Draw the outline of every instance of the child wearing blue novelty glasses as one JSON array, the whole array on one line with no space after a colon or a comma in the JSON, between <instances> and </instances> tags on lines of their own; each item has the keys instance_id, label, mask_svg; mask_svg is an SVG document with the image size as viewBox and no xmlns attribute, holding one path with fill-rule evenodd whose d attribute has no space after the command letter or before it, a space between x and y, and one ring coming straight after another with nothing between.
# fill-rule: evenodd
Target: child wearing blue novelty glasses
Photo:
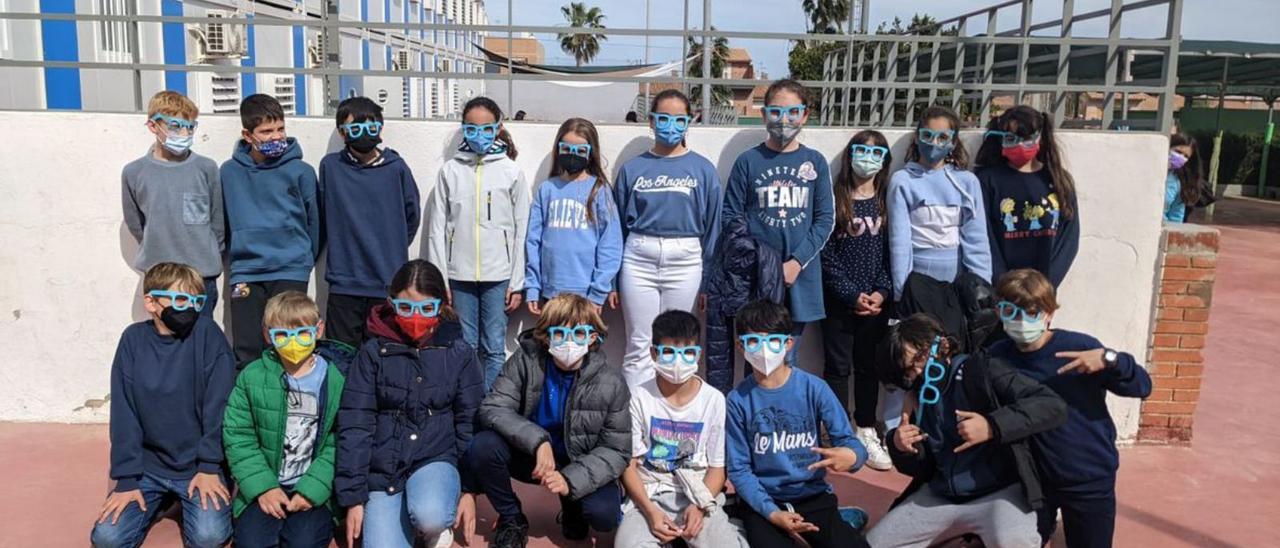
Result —
<instances>
[{"instance_id":1,"label":"child wearing blue novelty glasses","mask_svg":"<svg viewBox=\"0 0 1280 548\"><path fill-rule=\"evenodd\" d=\"M1068 420L1062 427L1032 436L1031 442L1043 485L1045 504L1039 509L1039 533L1046 543L1056 528L1057 512L1061 509L1067 546L1111 547L1116 511L1115 484L1119 457L1115 444L1116 430L1106 404L1107 392L1124 397L1146 398L1152 391L1152 380L1131 354L1108 349L1088 334L1049 328L1058 306L1052 282L1037 270L1021 269L1004 274L997 286L998 306L1005 331L1009 338L995 343L990 349L991 355L1007 359L1022 373L1044 384L1064 399L1068 406Z\"/></svg>"},{"instance_id":2,"label":"child wearing blue novelty glasses","mask_svg":"<svg viewBox=\"0 0 1280 548\"><path fill-rule=\"evenodd\" d=\"M589 120L572 118L563 123L557 132L549 179L538 186L529 214L526 242L526 258L525 288L528 309L535 316L541 314L541 301L566 292L581 295L592 301L600 313L607 299L615 309L617 305L615 282L622 260L622 234L617 210L602 162L597 130Z\"/></svg>"},{"instance_id":3,"label":"child wearing blue novelty glasses","mask_svg":"<svg viewBox=\"0 0 1280 548\"><path fill-rule=\"evenodd\" d=\"M218 301L218 280L223 268L221 255L226 239L221 185L217 164L212 160L190 150L197 125L198 108L190 99L174 91L163 91L150 98L146 126L156 139L145 155L127 164L122 171L122 201L124 222L130 234L140 246L132 265L143 273L159 263L170 262L191 265L201 273L208 302L200 314L211 317Z\"/></svg>"},{"instance_id":4,"label":"child wearing blue novelty glasses","mask_svg":"<svg viewBox=\"0 0 1280 548\"><path fill-rule=\"evenodd\" d=\"M233 507L236 546L327 546L333 538L334 508L332 497L337 439L336 421L344 385L343 370L347 370L356 350L340 342L324 340L324 324L315 303L303 292L289 291L272 297L265 305L261 333L272 349L265 351L238 375L225 412L223 438L228 464L238 487Z\"/></svg>"},{"instance_id":5,"label":"child wearing blue novelty glasses","mask_svg":"<svg viewBox=\"0 0 1280 548\"><path fill-rule=\"evenodd\" d=\"M568 292L552 298L543 305L535 327L519 335L519 348L508 360L478 413L478 431L464 461L469 468L465 474L467 492L485 494L499 517L490 545L496 548L522 548L527 544L529 524L512 484L512 479L541 486L561 499L561 532L566 540L585 540L591 529L607 533L618 527L621 496L618 481L632 456L628 388L617 368L607 364L601 345L607 330L591 300Z\"/></svg>"},{"instance_id":6,"label":"child wearing blue novelty glasses","mask_svg":"<svg viewBox=\"0 0 1280 548\"><path fill-rule=\"evenodd\" d=\"M928 314L912 314L890 328L877 359L877 373L882 382L908 390L916 404L901 414L900 425L889 432L891 460L899 471L912 477L912 482L866 537L873 547L927 547L970 533L979 537L986 546L1031 548L1040 546L1034 511L1045 502L1029 442L1033 435L1059 427L1067 418L1066 404L1052 390L1017 372L1009 362L980 353L972 355L956 353L956 341L946 335L940 323Z\"/></svg>"},{"instance_id":7,"label":"child wearing blue novelty glasses","mask_svg":"<svg viewBox=\"0 0 1280 548\"><path fill-rule=\"evenodd\" d=\"M378 148L384 134L382 107L367 97L352 97L340 102L336 114L336 125L347 147L324 156L319 169L319 190L324 233L328 251L325 276L329 289L326 313L327 328L331 338L359 347L369 335L364 329L372 308L383 303L392 277L408 259L408 248L418 230L420 221L419 191L411 169L391 148Z\"/></svg>"},{"instance_id":8,"label":"child wearing blue novelty glasses","mask_svg":"<svg viewBox=\"0 0 1280 548\"><path fill-rule=\"evenodd\" d=\"M725 398L719 391L696 376L701 352L701 324L694 315L684 310L667 310L653 319L650 355L657 376L633 388L630 403L631 425L631 463L621 478L629 498L615 541L616 548L638 548L665 545L681 537L693 548L747 547L745 542L730 523L723 508L724 500L722 493L725 482L724 448Z\"/></svg>"},{"instance_id":9,"label":"child wearing blue novelty glasses","mask_svg":"<svg viewBox=\"0 0 1280 548\"><path fill-rule=\"evenodd\" d=\"M738 346L754 371L727 396L727 432L728 474L740 499L749 507L740 513L750 547L793 547L795 537L802 537L811 548L868 547L862 535L842 518L836 495L826 479L827 472L852 473L867 461L865 447L855 437L845 410L825 382L783 360L793 345L793 323L786 308L769 300L757 300L741 308L736 317L737 332L742 334ZM829 447L820 442L823 431L830 441Z\"/></svg>"},{"instance_id":10,"label":"child wearing blue novelty glasses","mask_svg":"<svg viewBox=\"0 0 1280 548\"><path fill-rule=\"evenodd\" d=\"M244 99L239 107L244 136L236 145L231 159L222 164L221 173L229 236L232 342L240 368L259 358L267 347L261 333L264 309L270 298L288 291L306 292L320 246L320 207L315 169L304 161L300 144L285 134L285 112L275 97L257 93Z\"/></svg>"},{"instance_id":11,"label":"child wearing blue novelty glasses","mask_svg":"<svg viewBox=\"0 0 1280 548\"><path fill-rule=\"evenodd\" d=\"M979 168L977 172L983 191L991 249L993 281L1008 271L1024 268L1033 268L1045 274L1056 288L1065 277L1077 253L1079 236L1078 210L1073 178L1066 168L1055 134L1051 115L1020 104L1008 110L991 121L976 159Z\"/></svg>"},{"instance_id":12,"label":"child wearing blue novelty glasses","mask_svg":"<svg viewBox=\"0 0 1280 548\"><path fill-rule=\"evenodd\" d=\"M508 316L522 305L525 270L525 241L531 194L529 182L515 160L517 151L510 135L502 125L502 113L497 104L485 97L474 97L463 107L462 144L452 159L444 163L428 201L426 217L427 259L435 264L446 265L452 303L461 323L464 340L478 350L485 372L485 387L491 387L505 360Z\"/></svg>"},{"instance_id":13,"label":"child wearing blue novelty glasses","mask_svg":"<svg viewBox=\"0 0 1280 548\"><path fill-rule=\"evenodd\" d=\"M670 89L658 93L653 100L649 121L656 137L653 148L623 164L618 173L615 196L621 217L621 228L626 242L618 281L620 298L627 331L623 370L630 385L635 386L654 377L649 355L651 322L662 311L673 309L692 311L702 290L703 265L711 262L720 228L721 186L714 164L686 146L685 136L692 119L690 101L680 90Z\"/></svg>"},{"instance_id":14,"label":"child wearing blue novelty glasses","mask_svg":"<svg viewBox=\"0 0 1280 548\"><path fill-rule=\"evenodd\" d=\"M90 542L95 547L140 546L167 499L177 499L182 506L182 534L186 546L214 548L225 544L232 534L230 493L221 474L223 459L223 412L235 378L235 364L224 334L211 319L199 315L199 309L209 306L199 271L189 266L175 263L157 263L143 277L143 306L150 319L127 326L120 339L111 368L110 437L110 477L115 483L95 521Z\"/></svg>"},{"instance_id":15,"label":"child wearing blue novelty glasses","mask_svg":"<svg viewBox=\"0 0 1280 548\"><path fill-rule=\"evenodd\" d=\"M423 538L432 547L450 547L454 537L451 528L457 524L465 545L474 529L474 498L461 493L459 461L472 441L476 412L484 395L483 372L473 348L463 340L447 300L447 285L438 267L422 259L407 262L395 273L384 301L372 310L368 324L369 339L359 350L348 373L339 411L337 461L334 490L337 503L346 509L347 547L358 537L367 546L408 548Z\"/></svg>"},{"instance_id":16,"label":"child wearing blue novelty glasses","mask_svg":"<svg viewBox=\"0 0 1280 548\"><path fill-rule=\"evenodd\" d=\"M834 228L834 211L832 183L826 158L818 152L799 143L796 138L808 118L809 92L795 80L785 79L771 83L765 94L764 116L769 138L765 142L742 153L735 162L728 178L722 216L726 226L732 219L745 218L751 235L782 254L784 283L788 286L786 300L795 325L795 349L807 322L819 321L825 316L820 252ZM794 362L793 353L787 360Z\"/></svg>"}]
</instances>

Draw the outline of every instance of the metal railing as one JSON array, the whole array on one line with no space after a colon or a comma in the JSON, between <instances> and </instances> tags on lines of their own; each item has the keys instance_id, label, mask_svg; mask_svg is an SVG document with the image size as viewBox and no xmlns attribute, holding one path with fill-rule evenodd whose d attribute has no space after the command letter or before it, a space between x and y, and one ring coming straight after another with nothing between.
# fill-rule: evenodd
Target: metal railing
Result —
<instances>
[{"instance_id":1,"label":"metal railing","mask_svg":"<svg viewBox=\"0 0 1280 548\"><path fill-rule=\"evenodd\" d=\"M711 30L712 0L703 0L703 23L700 29L591 28L511 24L510 1L506 25L465 25L452 23L351 21L338 17L337 0L325 0L324 13L253 17L219 17L0 12L0 21L126 22L136 37L139 25L171 23L194 25L213 23L318 28L324 44L339 45L342 31L386 33L389 39L401 36L388 31L457 31L507 37L509 53L512 37L519 33L548 34L572 33L677 38L686 43L693 36L705 44L720 38L845 44L824 59L823 78L800 81L820 98L817 121L826 126L896 126L913 124L915 113L922 105L940 102L966 114L970 123L984 124L991 115L995 98L1008 96L1019 102L1031 95L1050 95L1055 118L1062 123L1068 96L1091 93L1104 95L1101 128L1109 128L1116 95L1145 94L1159 98L1155 129L1162 132L1171 127L1182 0L1113 0L1110 9L1075 15L1074 0L1064 0L1061 21L1033 24L1030 20L1031 0L1012 0L941 22L924 33L870 34L865 26L867 3L851 1L845 34L797 33ZM0 68L89 69L132 71L140 90L140 73L150 71L214 72L219 73L312 75L324 78L326 114L331 113L341 97L337 79L344 76L373 76L506 82L510 102L515 81L608 82L701 86L701 111L715 113L710 86L756 86L762 80L688 75L686 58L679 75L642 76L614 74L536 74L516 72L508 55L503 72L472 72L424 70L342 68L341 47L326 47L319 66L298 66L140 63L135 46L133 62L77 61L0 58ZM1120 21L1123 13L1159 5L1169 7L1165 36L1153 39L1120 37ZM1136 81L1122 77L1121 51L1162 51L1166 56L1162 77L1156 81ZM1083 82L1069 71L1073 60L1101 53L1106 55L1101 82ZM1105 37L1072 36L1073 23L1107 16L1109 32ZM1020 27L1011 31L997 32L997 12L1021 6ZM971 36L965 34L967 23L986 16L986 32ZM1052 78L1029 78L1030 71L1050 64L1057 66ZM711 55L697 58L704 76L711 73ZM1016 59L997 61L997 53L1016 48ZM1033 36L1031 32L1060 27L1059 36ZM996 81L1011 66L1014 81ZM707 116L708 123L725 117ZM854 20L864 23L854 30ZM951 65L942 66L948 55Z\"/></svg>"}]
</instances>

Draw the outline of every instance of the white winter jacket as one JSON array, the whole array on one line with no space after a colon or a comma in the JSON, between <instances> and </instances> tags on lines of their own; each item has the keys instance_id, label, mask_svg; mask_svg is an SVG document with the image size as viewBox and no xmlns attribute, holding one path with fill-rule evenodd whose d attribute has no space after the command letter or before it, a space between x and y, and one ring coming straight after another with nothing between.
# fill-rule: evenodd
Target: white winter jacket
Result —
<instances>
[{"instance_id":1,"label":"white winter jacket","mask_svg":"<svg viewBox=\"0 0 1280 548\"><path fill-rule=\"evenodd\" d=\"M468 151L460 151L441 168L437 182L430 196L426 213L428 246L427 259L444 270L448 279L471 282L489 282L509 280L509 289L514 292L523 289L525 266L525 237L531 198L530 185L517 164L503 153L487 154L477 161L478 155Z\"/></svg>"}]
</instances>

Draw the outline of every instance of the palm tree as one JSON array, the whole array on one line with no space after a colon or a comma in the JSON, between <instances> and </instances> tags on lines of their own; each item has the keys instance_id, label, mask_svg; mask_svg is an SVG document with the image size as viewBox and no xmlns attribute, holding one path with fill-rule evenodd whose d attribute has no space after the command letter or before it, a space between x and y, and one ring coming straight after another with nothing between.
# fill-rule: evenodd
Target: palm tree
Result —
<instances>
[{"instance_id":1,"label":"palm tree","mask_svg":"<svg viewBox=\"0 0 1280 548\"><path fill-rule=\"evenodd\" d=\"M726 66L730 48L727 39L723 37L715 37L712 43L713 47L711 62L711 75L723 75ZM687 49L691 60L687 72L692 77L702 77L703 62L701 58L703 48L701 42L695 40L693 36L689 36ZM731 100L731 92L727 86L712 86L712 98L713 104L729 104ZM690 91L690 98L693 103L700 104L701 98L702 86L694 86ZM713 25L710 30L716 30Z\"/></svg>"},{"instance_id":2,"label":"palm tree","mask_svg":"<svg viewBox=\"0 0 1280 548\"><path fill-rule=\"evenodd\" d=\"M844 23L848 20L850 9L850 0L802 0L802 8L809 17L807 24L811 32L825 34L837 34L842 32Z\"/></svg>"},{"instance_id":3,"label":"palm tree","mask_svg":"<svg viewBox=\"0 0 1280 548\"><path fill-rule=\"evenodd\" d=\"M557 34L562 51L573 56L577 66L581 67L585 63L589 63L600 52L600 42L608 39L604 34L587 33L583 34ZM599 7L588 7L582 2L573 2L568 5L562 6L561 11L571 27L597 28L602 29L606 28L602 22L605 18Z\"/></svg>"}]
</instances>

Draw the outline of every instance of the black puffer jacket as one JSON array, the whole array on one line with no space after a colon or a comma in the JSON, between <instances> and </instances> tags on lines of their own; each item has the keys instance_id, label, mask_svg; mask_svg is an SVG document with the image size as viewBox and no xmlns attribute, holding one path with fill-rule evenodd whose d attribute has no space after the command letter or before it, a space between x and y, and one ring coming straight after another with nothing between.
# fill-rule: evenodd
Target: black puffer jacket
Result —
<instances>
[{"instance_id":1,"label":"black puffer jacket","mask_svg":"<svg viewBox=\"0 0 1280 548\"><path fill-rule=\"evenodd\" d=\"M733 318L742 306L754 300L768 299L782 304L785 294L785 285L782 270L783 259L776 250L750 236L745 218L735 218L726 223L715 252L716 260L709 265L704 284L708 297L707 320L707 381L726 395L733 386Z\"/></svg>"},{"instance_id":2,"label":"black puffer jacket","mask_svg":"<svg viewBox=\"0 0 1280 548\"><path fill-rule=\"evenodd\" d=\"M579 499L620 478L631 456L630 392L618 369L607 366L604 352L598 346L587 354L584 365L578 371L566 404L563 439L571 462L559 471L569 483L571 498ZM529 330L519 336L519 349L506 362L490 393L481 404L477 419L481 428L495 431L517 450L532 455L542 443L550 441L550 434L532 420L540 400L545 378L545 368L551 366L549 353L533 338Z\"/></svg>"}]
</instances>

